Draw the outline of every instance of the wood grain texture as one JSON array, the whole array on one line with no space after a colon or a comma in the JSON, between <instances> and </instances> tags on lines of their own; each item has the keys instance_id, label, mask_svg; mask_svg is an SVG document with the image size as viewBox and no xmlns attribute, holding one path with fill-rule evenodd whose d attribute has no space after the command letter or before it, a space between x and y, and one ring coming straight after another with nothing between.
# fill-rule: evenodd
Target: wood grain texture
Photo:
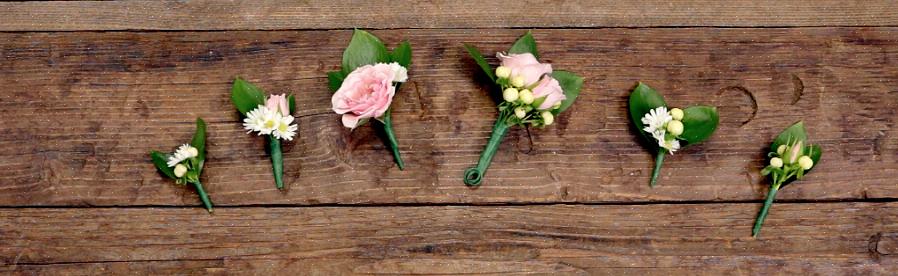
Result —
<instances>
[{"instance_id":1,"label":"wood grain texture","mask_svg":"<svg viewBox=\"0 0 898 276\"><path fill-rule=\"evenodd\" d=\"M271 1L248 0L228 1L38 1L23 3L0 3L0 31L71 31L94 30L251 30L384 28L494 28L517 27L633 27L682 26L754 27L765 26L898 26L898 13L893 0L865 1L810 0L792 1L760 0L705 1L688 0L580 1L543 1L513 0L491 1L389 1L388 5L381 1L324 1L320 0L298 1L281 0Z\"/></svg>"},{"instance_id":2,"label":"wood grain texture","mask_svg":"<svg viewBox=\"0 0 898 276\"><path fill-rule=\"evenodd\" d=\"M500 148L482 187L472 190L461 183L462 170L474 164L487 139L496 113L485 82L475 80L477 70L460 45L467 41L490 53L502 50L524 31L516 30L394 30L374 32L392 45L405 38L415 46L409 82L396 96L393 115L398 138L408 169L399 172L380 139L367 126L354 131L342 127L332 110L324 72L336 69L351 31L88 33L0 33L0 111L6 118L0 124L0 206L75 205L198 205L194 191L177 187L156 172L147 154L151 149L170 150L190 139L196 115L209 123L208 159L203 181L217 205L556 202L735 201L760 200L768 188L758 172L764 164L765 148L778 132L795 121L805 119L811 142L823 145L824 153L820 166L804 180L781 191L780 200L836 200L898 198L898 135L894 127L898 102L898 28L654 29L542 30L535 32L544 59L559 69L577 72L587 79L579 101L547 129L513 129ZM626 98L636 81L643 81L664 92L673 107L699 103L719 106L722 124L712 140L668 157L657 188L646 185L653 160L630 130L626 108ZM285 146L286 193L276 191L263 139L245 134L228 96L231 79L239 74L272 93L297 93L300 138Z\"/></svg>"},{"instance_id":3,"label":"wood grain texture","mask_svg":"<svg viewBox=\"0 0 898 276\"><path fill-rule=\"evenodd\" d=\"M155 269L159 272L246 274L297 273L321 275L356 274L597 274L644 273L721 275L726 274L885 274L898 268L898 252L884 244L898 241L898 203L820 203L812 204L776 204L760 238L750 238L750 226L760 204L698 204L619 206L575 206L463 207L389 207L219 208L213 216L198 208L174 208L0 209L0 272L60 274L70 272L124 273L136 269Z\"/></svg>"}]
</instances>

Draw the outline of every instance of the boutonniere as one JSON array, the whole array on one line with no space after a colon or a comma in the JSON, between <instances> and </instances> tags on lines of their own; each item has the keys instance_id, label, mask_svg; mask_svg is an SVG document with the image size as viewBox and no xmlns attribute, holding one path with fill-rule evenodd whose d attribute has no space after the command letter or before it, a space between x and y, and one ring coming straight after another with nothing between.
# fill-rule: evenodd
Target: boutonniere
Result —
<instances>
[{"instance_id":1,"label":"boutonniere","mask_svg":"<svg viewBox=\"0 0 898 276\"><path fill-rule=\"evenodd\" d=\"M354 129L367 123L370 119L374 119L382 128L397 165L400 170L404 169L404 164L400 155L398 144L393 128L390 105L401 84L408 80L407 70L411 62L411 46L407 41L400 44L392 51L388 51L383 42L372 34L361 30L355 30L348 46L343 53L341 70L328 72L329 88L335 92L332 98L332 109L338 114L342 114L342 123L346 128Z\"/></svg>"},{"instance_id":2,"label":"boutonniere","mask_svg":"<svg viewBox=\"0 0 898 276\"><path fill-rule=\"evenodd\" d=\"M295 99L293 95L287 96L285 94L271 95L266 98L264 91L252 84L237 77L232 86L231 99L237 109L243 116L243 125L247 132L259 135L265 135L268 140L268 148L271 159L274 178L276 186L279 190L284 190L283 179L283 160L281 146L281 140L292 141L297 132L298 127L292 114L295 110Z\"/></svg>"},{"instance_id":3,"label":"boutonniere","mask_svg":"<svg viewBox=\"0 0 898 276\"><path fill-rule=\"evenodd\" d=\"M465 44L465 48L484 72L496 85L503 101L498 104L499 115L494 125L490 139L481 155L477 165L466 170L464 174L464 183L473 186L480 184L500 144L511 126L530 126L543 127L552 124L557 116L572 105L579 93L583 83L583 78L571 72L553 70L551 64L540 63L536 43L531 33L527 32L514 43L506 53L496 53L501 63L494 71L475 46Z\"/></svg>"},{"instance_id":4,"label":"boutonniere","mask_svg":"<svg viewBox=\"0 0 898 276\"><path fill-rule=\"evenodd\" d=\"M205 122L201 118L197 118L196 123L196 131L190 143L181 145L171 154L155 151L150 152L151 158L158 170L168 177L175 180L176 184L181 185L192 184L195 188L208 212L213 213L212 204L201 183L200 178L205 159L205 150L206 128Z\"/></svg>"},{"instance_id":5,"label":"boutonniere","mask_svg":"<svg viewBox=\"0 0 898 276\"><path fill-rule=\"evenodd\" d=\"M820 146L807 144L807 135L802 122L800 121L786 129L776 137L771 145L768 157L770 158L768 166L761 170L761 175L769 177L771 186L763 206L758 216L752 231L753 236L757 237L764 221L779 189L785 186L793 181L802 179L804 175L817 165L822 154L822 150Z\"/></svg>"},{"instance_id":6,"label":"boutonniere","mask_svg":"<svg viewBox=\"0 0 898 276\"><path fill-rule=\"evenodd\" d=\"M660 172L666 154L671 154L684 147L702 142L709 138L717 128L719 118L716 107L704 106L692 106L684 109L676 108L669 109L662 95L650 87L640 82L632 92L629 99L629 110L631 119L636 129L649 145L650 149L657 155L649 186L654 187Z\"/></svg>"}]
</instances>

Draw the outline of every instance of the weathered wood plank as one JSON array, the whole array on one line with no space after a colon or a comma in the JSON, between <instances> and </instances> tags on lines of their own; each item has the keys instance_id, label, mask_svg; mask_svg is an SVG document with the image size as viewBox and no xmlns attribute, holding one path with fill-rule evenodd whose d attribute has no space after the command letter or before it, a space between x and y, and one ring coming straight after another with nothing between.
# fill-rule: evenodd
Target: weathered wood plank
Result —
<instances>
[{"instance_id":1,"label":"weathered wood plank","mask_svg":"<svg viewBox=\"0 0 898 276\"><path fill-rule=\"evenodd\" d=\"M558 68L577 72L586 77L585 89L577 103L552 126L545 129L513 130L501 147L482 187L472 190L461 183L462 170L476 162L496 115L485 86L473 80L477 70L459 45L469 41L488 53L505 49L521 30L394 30L374 32L391 44L407 37L415 47L410 83L398 93L393 114L400 145L409 167L403 172L393 166L389 152L367 126L351 133L332 112L324 72L336 68L351 31L248 32L60 33L0 33L0 114L0 128L0 206L71 205L193 205L198 203L195 193L175 186L156 173L146 153L152 149L171 149L190 138L195 115L209 122L209 155L204 183L218 205L287 204L561 202L587 202L759 200L767 190L757 172L764 164L764 148L781 129L798 120L805 119L813 141L825 149L822 164L803 181L782 191L780 200L898 198L898 137L895 129L898 92L898 28L670 29L539 30L535 34L545 58ZM658 188L648 189L647 180L653 158L640 147L628 124L625 102L630 88L640 79L664 92L673 106L700 103L719 105L722 116L721 128L711 140L667 159ZM300 138L285 147L287 193L275 191L263 139L244 134L228 97L230 82L235 75L245 76L271 92L297 92Z\"/></svg>"},{"instance_id":2,"label":"weathered wood plank","mask_svg":"<svg viewBox=\"0 0 898 276\"><path fill-rule=\"evenodd\" d=\"M786 1L766 0L700 1L691 0L577 1L540 1L512 0L472 2L468 1L391 1L388 6L379 1L301 1L279 0L271 1L249 0L227 1L167 1L38 1L22 3L0 3L0 31L71 31L94 30L249 30L387 28L492 28L515 27L624 27L691 26L747 27L772 26L898 26L898 13L895 1L853 1L819 0Z\"/></svg>"},{"instance_id":3,"label":"weathered wood plank","mask_svg":"<svg viewBox=\"0 0 898 276\"><path fill-rule=\"evenodd\" d=\"M39 272L53 274L88 269L109 273L155 268L164 271L204 272L265 274L298 272L324 274L422 274L509 273L618 274L622 273L683 274L885 274L898 268L898 252L886 244L898 241L898 203L821 203L813 204L776 204L760 238L750 238L750 227L760 204L720 204L568 206L469 207L394 207L218 208L213 216L197 208L174 208L0 209L0 272Z\"/></svg>"}]
</instances>

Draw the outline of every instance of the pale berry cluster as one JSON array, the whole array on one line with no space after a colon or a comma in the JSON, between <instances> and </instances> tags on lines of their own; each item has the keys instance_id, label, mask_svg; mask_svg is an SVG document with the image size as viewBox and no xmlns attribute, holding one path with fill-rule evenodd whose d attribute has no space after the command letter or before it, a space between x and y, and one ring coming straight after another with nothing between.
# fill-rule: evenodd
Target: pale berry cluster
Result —
<instances>
[{"instance_id":1,"label":"pale berry cluster","mask_svg":"<svg viewBox=\"0 0 898 276\"><path fill-rule=\"evenodd\" d=\"M504 102L499 105L500 110L509 112L514 116L509 118L514 124L530 123L541 126L550 125L554 122L554 111L559 109L566 97L558 81L551 76L552 68L549 63L540 63L531 53L517 54L504 54L500 53L496 55L503 62L495 71L497 78L496 82L501 86Z\"/></svg>"},{"instance_id":2,"label":"pale berry cluster","mask_svg":"<svg viewBox=\"0 0 898 276\"><path fill-rule=\"evenodd\" d=\"M646 126L642 129L651 134L658 142L659 147L663 148L672 154L681 147L679 137L684 132L684 126L682 122L684 111L678 108L674 108L668 111L666 107L657 107L644 115L641 121Z\"/></svg>"}]
</instances>

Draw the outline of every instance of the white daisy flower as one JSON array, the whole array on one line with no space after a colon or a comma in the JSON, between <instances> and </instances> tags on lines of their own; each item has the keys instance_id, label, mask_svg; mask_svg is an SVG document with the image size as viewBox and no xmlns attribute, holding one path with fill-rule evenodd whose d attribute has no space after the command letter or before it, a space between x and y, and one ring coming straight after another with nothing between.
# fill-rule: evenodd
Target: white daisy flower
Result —
<instances>
[{"instance_id":1,"label":"white daisy flower","mask_svg":"<svg viewBox=\"0 0 898 276\"><path fill-rule=\"evenodd\" d=\"M248 133L255 131L260 133L257 135L267 135L277 128L281 116L276 112L272 111L263 105L259 105L256 109L248 112L243 124Z\"/></svg>"},{"instance_id":2,"label":"white daisy flower","mask_svg":"<svg viewBox=\"0 0 898 276\"><path fill-rule=\"evenodd\" d=\"M646 126L643 130L650 133L653 133L657 130L663 130L666 124L674 118L668 113L667 107L658 107L645 114L641 121Z\"/></svg>"},{"instance_id":3,"label":"white daisy flower","mask_svg":"<svg viewBox=\"0 0 898 276\"><path fill-rule=\"evenodd\" d=\"M277 139L281 139L291 141L295 135L298 127L294 122L294 116L283 116L279 118L277 126L272 132L272 133Z\"/></svg>"},{"instance_id":4,"label":"white daisy flower","mask_svg":"<svg viewBox=\"0 0 898 276\"><path fill-rule=\"evenodd\" d=\"M666 149L672 156L675 151L676 151L680 149L680 144L679 140L675 139L666 140L662 139L660 140L659 141L659 146Z\"/></svg>"},{"instance_id":5,"label":"white daisy flower","mask_svg":"<svg viewBox=\"0 0 898 276\"><path fill-rule=\"evenodd\" d=\"M198 150L188 144L182 144L169 158L167 164L170 167L174 167L181 162L190 158L196 157L198 154Z\"/></svg>"}]
</instances>

